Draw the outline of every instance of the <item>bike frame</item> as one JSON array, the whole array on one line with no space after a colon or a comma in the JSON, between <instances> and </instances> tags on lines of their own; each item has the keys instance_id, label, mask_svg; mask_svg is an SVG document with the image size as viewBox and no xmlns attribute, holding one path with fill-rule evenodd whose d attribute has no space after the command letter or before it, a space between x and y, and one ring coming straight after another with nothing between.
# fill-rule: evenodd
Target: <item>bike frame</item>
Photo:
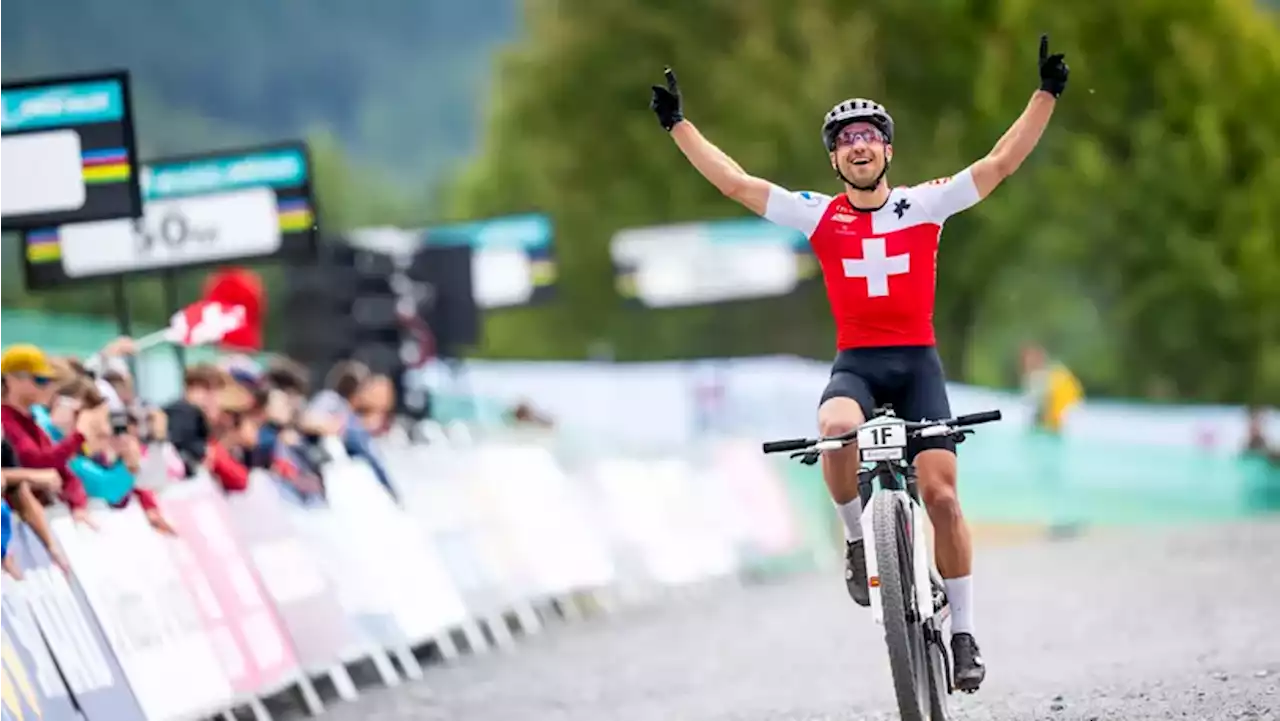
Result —
<instances>
[{"instance_id":1,"label":"bike frame","mask_svg":"<svg viewBox=\"0 0 1280 721\"><path fill-rule=\"evenodd\" d=\"M913 469L901 460L864 461L859 483L863 506L861 518L864 539L877 538L873 511L876 495L888 494L908 510L911 521L912 555L912 566L918 622L926 621L934 616L934 607L930 572L934 565L932 550L927 542L925 533L927 514L916 490ZM871 608L874 621L881 626L884 621L883 603L878 588L878 561L872 543L866 543L864 547L869 586L878 591L871 594ZM893 426L902 428L904 440L906 425L901 419L889 416L882 416L869 421L859 430L860 454L877 448L863 449L863 434L885 437L884 433L872 429ZM905 440L901 447L905 457Z\"/></svg>"}]
</instances>

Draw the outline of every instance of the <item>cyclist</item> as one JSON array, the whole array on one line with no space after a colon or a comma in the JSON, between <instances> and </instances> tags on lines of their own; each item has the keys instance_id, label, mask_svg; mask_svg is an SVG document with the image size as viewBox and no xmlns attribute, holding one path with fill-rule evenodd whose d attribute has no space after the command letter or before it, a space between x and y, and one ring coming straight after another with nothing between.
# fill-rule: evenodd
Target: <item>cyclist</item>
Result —
<instances>
[{"instance_id":1,"label":"cyclist","mask_svg":"<svg viewBox=\"0 0 1280 721\"><path fill-rule=\"evenodd\" d=\"M895 122L883 106L868 99L849 99L834 106L823 119L822 136L833 169L845 188L835 197L809 192L792 192L750 175L685 119L675 74L668 68L665 86L653 85L651 108L691 164L722 193L769 220L806 234L821 267L837 331L837 354L818 409L819 432L826 437L845 433L861 425L878 404L892 404L899 416L914 420L952 417L933 327L937 251L943 221L984 199L1023 163L1037 144L1066 85L1069 71L1062 54L1049 55L1047 35L1040 38L1039 86L1023 113L986 156L953 176L910 187L890 187L885 179L894 152ZM952 649L957 687L970 692L977 690L986 672L974 634L971 574L972 542L957 499L955 443L949 438L914 441L907 450L917 469L919 487L936 532L935 551L952 611ZM860 520L861 506L857 485L859 462L855 446L823 456L823 475L847 531L846 578L849 593L859 605L870 605Z\"/></svg>"}]
</instances>

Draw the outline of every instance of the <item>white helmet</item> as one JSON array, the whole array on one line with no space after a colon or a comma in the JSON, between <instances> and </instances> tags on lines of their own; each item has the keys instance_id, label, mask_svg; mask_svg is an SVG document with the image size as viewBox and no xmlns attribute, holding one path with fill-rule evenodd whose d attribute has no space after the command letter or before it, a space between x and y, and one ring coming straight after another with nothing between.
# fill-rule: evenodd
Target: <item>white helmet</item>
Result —
<instances>
[{"instance_id":1,"label":"white helmet","mask_svg":"<svg viewBox=\"0 0 1280 721\"><path fill-rule=\"evenodd\" d=\"M887 142L892 144L894 133L894 121L883 106L874 101L860 98L852 98L837 104L825 115L822 131L824 144L829 152L834 150L836 137L840 130L854 122L863 121L871 123L883 133Z\"/></svg>"}]
</instances>

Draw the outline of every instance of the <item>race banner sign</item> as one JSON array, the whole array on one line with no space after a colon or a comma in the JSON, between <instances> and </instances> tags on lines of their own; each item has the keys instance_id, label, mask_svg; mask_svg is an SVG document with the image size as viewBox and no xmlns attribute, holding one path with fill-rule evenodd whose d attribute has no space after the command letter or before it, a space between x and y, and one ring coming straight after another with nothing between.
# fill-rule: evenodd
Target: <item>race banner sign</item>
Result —
<instances>
[{"instance_id":1,"label":"race banner sign","mask_svg":"<svg viewBox=\"0 0 1280 721\"><path fill-rule=\"evenodd\" d=\"M761 220L727 220L723 221L621 230L613 237L610 248L615 274L615 284L619 294L632 303L647 308L683 307L788 295L798 290L804 283L820 279L819 269L804 234Z\"/></svg>"},{"instance_id":2,"label":"race banner sign","mask_svg":"<svg viewBox=\"0 0 1280 721\"><path fill-rule=\"evenodd\" d=\"M553 229L549 217L536 214L526 214L488 220L427 228L422 231L422 243L429 245L465 245L473 248L472 287L477 305L483 309L505 308L535 304L551 299L557 272L552 250Z\"/></svg>"},{"instance_id":3,"label":"race banner sign","mask_svg":"<svg viewBox=\"0 0 1280 721\"><path fill-rule=\"evenodd\" d=\"M2 97L3 115L0 123L3 163L0 167L0 207L5 231L76 223L140 217L142 210L128 74L124 71L3 83Z\"/></svg>"},{"instance_id":4,"label":"race banner sign","mask_svg":"<svg viewBox=\"0 0 1280 721\"><path fill-rule=\"evenodd\" d=\"M119 219L29 229L24 236L27 288L49 288L80 280L117 276L169 268L186 268L248 259L275 258L290 262L305 262L315 255L317 236L308 155L304 144L292 143L246 150L146 162L140 174L144 213L140 221Z\"/></svg>"},{"instance_id":5,"label":"race banner sign","mask_svg":"<svg viewBox=\"0 0 1280 721\"><path fill-rule=\"evenodd\" d=\"M65 718L56 710L71 704L62 702L62 694L68 691L87 721L143 721L145 716L82 588L75 578L56 567L42 543L25 524L15 536L17 557L24 573L23 581L5 583L4 615L18 639L32 654L35 665L35 681L45 701L46 718ZM37 654L42 642L48 650L48 658Z\"/></svg>"}]
</instances>

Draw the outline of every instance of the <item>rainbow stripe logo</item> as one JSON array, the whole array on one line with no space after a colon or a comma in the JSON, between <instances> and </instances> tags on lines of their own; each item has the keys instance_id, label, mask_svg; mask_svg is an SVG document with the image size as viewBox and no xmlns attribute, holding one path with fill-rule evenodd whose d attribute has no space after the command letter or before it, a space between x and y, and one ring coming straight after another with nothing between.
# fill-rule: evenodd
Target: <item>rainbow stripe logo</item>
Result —
<instances>
[{"instance_id":1,"label":"rainbow stripe logo","mask_svg":"<svg viewBox=\"0 0 1280 721\"><path fill-rule=\"evenodd\" d=\"M314 216L306 198L277 199L277 209L280 229L282 233L292 233L310 231L314 225Z\"/></svg>"},{"instance_id":2,"label":"rainbow stripe logo","mask_svg":"<svg viewBox=\"0 0 1280 721\"><path fill-rule=\"evenodd\" d=\"M87 150L82 151L82 175L84 183L88 185L115 183L127 181L131 175L127 152L124 147L114 148Z\"/></svg>"},{"instance_id":3,"label":"rainbow stripe logo","mask_svg":"<svg viewBox=\"0 0 1280 721\"><path fill-rule=\"evenodd\" d=\"M29 231L24 238L26 245L25 251L27 260L31 263L37 264L61 261L61 255L60 241L57 228L46 228Z\"/></svg>"}]
</instances>

